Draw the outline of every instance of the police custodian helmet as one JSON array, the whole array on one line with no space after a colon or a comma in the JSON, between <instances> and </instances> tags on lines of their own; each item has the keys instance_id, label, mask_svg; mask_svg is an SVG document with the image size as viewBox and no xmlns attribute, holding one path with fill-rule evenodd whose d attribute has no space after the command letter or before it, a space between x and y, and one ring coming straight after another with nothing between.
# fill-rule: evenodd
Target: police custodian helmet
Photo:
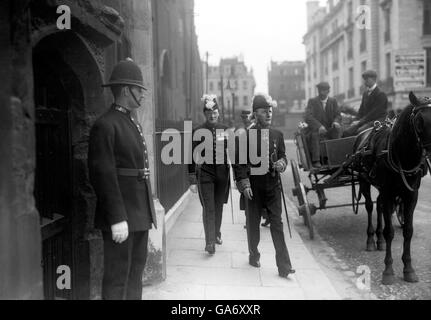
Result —
<instances>
[{"instance_id":1,"label":"police custodian helmet","mask_svg":"<svg viewBox=\"0 0 431 320\"><path fill-rule=\"evenodd\" d=\"M143 86L143 78L142 73L138 65L130 58L126 58L126 60L120 61L114 68L110 78L109 82L101 86L104 87L109 87L117 85L132 86L136 86L146 90L148 89Z\"/></svg>"}]
</instances>

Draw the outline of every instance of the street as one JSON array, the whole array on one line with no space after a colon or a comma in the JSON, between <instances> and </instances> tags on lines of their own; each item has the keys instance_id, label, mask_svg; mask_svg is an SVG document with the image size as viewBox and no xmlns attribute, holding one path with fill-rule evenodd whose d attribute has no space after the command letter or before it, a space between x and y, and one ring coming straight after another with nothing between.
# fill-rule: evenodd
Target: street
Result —
<instances>
[{"instance_id":1,"label":"street","mask_svg":"<svg viewBox=\"0 0 431 320\"><path fill-rule=\"evenodd\" d=\"M360 207L358 215L354 215L351 206L317 212L312 218L316 237L312 242L309 238L308 230L304 225L301 219L295 218L295 226L312 254L325 252L324 257L317 259L323 264L333 264L328 268L336 267L332 272L336 270L346 278L350 278L354 282L360 275L356 273L358 267L364 265L369 267L371 271L371 292L376 298L388 300L397 299L431 299L431 235L429 231L431 227L431 217L429 213L431 206L431 200L429 196L431 189L431 178L428 174L423 180L419 193L419 200L415 211L414 222L414 232L411 249L413 264L420 282L412 284L403 281L402 276L403 265L401 259L403 238L401 229L397 219L393 216L393 222L395 230L395 235L392 247L392 253L394 261L394 270L396 274L396 283L391 286L381 286L381 277L384 267L384 251L365 252L366 242L367 215L364 206ZM335 204L351 204L351 189L346 187L327 190L328 205ZM284 191L296 206L298 200L292 196L293 179L290 170L284 177ZM286 148L287 158L296 160L296 147L292 141L286 141ZM305 186L310 186L308 174L301 171L301 179ZM312 191L307 196L310 203L318 203L316 195ZM376 215L374 210L373 224L376 228ZM377 194L374 189L373 200ZM322 247L327 247L323 252Z\"/></svg>"}]
</instances>

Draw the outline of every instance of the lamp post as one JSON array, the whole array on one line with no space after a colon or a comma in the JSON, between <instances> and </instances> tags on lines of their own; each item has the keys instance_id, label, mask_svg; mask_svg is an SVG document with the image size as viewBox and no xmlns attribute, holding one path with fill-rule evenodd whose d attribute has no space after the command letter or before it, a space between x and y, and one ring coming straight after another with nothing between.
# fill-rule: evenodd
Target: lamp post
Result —
<instances>
[{"instance_id":1,"label":"lamp post","mask_svg":"<svg viewBox=\"0 0 431 320\"><path fill-rule=\"evenodd\" d=\"M227 90L231 93L232 109L231 113L230 111L229 114L229 120L231 120L235 121L235 89L233 85L230 83L233 81L231 77L228 81L226 89Z\"/></svg>"}]
</instances>

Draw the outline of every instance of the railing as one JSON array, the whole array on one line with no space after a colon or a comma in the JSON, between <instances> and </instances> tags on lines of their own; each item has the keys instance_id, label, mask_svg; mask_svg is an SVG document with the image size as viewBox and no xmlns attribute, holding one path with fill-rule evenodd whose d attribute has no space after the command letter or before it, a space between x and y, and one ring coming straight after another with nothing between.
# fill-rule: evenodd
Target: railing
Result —
<instances>
[{"instance_id":1,"label":"railing","mask_svg":"<svg viewBox=\"0 0 431 320\"><path fill-rule=\"evenodd\" d=\"M156 119L155 149L156 184L157 195L166 212L168 212L188 189L188 181L187 164L172 164L168 165L164 164L161 158L163 148L171 141L161 141L162 132L167 129L177 129L181 137L181 145L180 147L182 156L180 160L183 160L184 133L184 121L179 122L175 121Z\"/></svg>"}]
</instances>

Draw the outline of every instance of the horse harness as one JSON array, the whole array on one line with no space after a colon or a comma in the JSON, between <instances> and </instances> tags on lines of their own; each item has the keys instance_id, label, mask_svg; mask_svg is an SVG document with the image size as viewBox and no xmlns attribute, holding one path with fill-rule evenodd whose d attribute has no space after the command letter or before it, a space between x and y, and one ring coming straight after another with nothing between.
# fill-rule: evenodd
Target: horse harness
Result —
<instances>
[{"instance_id":1,"label":"horse harness","mask_svg":"<svg viewBox=\"0 0 431 320\"><path fill-rule=\"evenodd\" d=\"M424 175L425 171L424 165L426 164L431 174L431 166L429 158L426 154L426 150L425 148L431 145L431 141L427 141L424 143L420 137L415 122L420 110L431 107L431 104L427 104L425 105L417 106L413 106L413 108L409 118L409 123L414 132L417 144L422 150L422 154L421 159L417 166L412 169L408 170L404 170L401 165L399 159L394 159L392 151L391 142L391 135L389 135L388 144L388 150L387 163L392 170L400 174L402 180L405 186L409 191L413 192L419 190L414 188L407 182L406 176L416 176L419 174Z\"/></svg>"}]
</instances>

